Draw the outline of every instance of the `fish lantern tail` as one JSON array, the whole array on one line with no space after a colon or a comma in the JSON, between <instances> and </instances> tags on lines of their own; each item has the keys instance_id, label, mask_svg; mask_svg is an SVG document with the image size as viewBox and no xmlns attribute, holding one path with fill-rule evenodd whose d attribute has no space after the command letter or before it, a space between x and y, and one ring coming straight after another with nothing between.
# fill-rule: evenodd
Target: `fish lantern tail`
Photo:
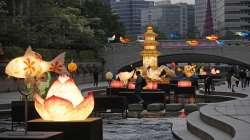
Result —
<instances>
[{"instance_id":1,"label":"fish lantern tail","mask_svg":"<svg viewBox=\"0 0 250 140\"><path fill-rule=\"evenodd\" d=\"M66 68L64 64L65 58L64 60L65 56L65 52L60 54L49 63L50 67L49 65L49 71L55 72L56 73L60 75L69 75L69 73Z\"/></svg>"}]
</instances>

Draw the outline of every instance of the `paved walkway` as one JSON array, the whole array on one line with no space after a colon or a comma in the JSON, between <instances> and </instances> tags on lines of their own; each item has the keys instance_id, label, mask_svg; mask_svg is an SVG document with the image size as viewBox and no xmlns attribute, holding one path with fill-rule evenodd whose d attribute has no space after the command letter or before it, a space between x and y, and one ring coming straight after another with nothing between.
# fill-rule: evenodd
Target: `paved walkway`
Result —
<instances>
[{"instance_id":1,"label":"paved walkway","mask_svg":"<svg viewBox=\"0 0 250 140\"><path fill-rule=\"evenodd\" d=\"M19 99L21 99L21 95L17 92L7 92L5 93L0 93L0 104L7 104L11 103L11 101L21 100ZM93 87L93 83L89 83L87 84L82 84L78 86L81 90L90 89L96 89L96 87ZM107 86L107 82L100 82L97 88L99 87L103 87Z\"/></svg>"},{"instance_id":2,"label":"paved walkway","mask_svg":"<svg viewBox=\"0 0 250 140\"><path fill-rule=\"evenodd\" d=\"M250 129L250 87L245 88L243 89L240 87L238 87L235 94L239 93L243 93L248 95L248 97L244 98L240 98L235 100L219 103L208 105L206 110L204 110L204 112L218 120L225 123L230 125L234 130L235 131L234 140L245 140L249 139L250 135L249 131ZM225 86L227 85L223 85L216 88L217 91L224 91L229 92L232 91Z\"/></svg>"}]
</instances>

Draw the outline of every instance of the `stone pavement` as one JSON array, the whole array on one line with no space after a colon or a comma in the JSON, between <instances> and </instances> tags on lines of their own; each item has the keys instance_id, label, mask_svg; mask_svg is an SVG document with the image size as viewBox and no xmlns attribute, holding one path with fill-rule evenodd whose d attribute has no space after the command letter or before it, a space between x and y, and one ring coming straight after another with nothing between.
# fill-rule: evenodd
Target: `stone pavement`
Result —
<instances>
[{"instance_id":1,"label":"stone pavement","mask_svg":"<svg viewBox=\"0 0 250 140\"><path fill-rule=\"evenodd\" d=\"M201 115L209 116L210 118L214 119L219 122L220 122L225 125L223 126L218 125L220 124L216 124L215 127L220 127L224 129L225 132L226 130L228 134L232 135L234 140L248 140L250 136L249 129L250 131L250 87L245 88L243 89L239 87L235 89L236 93L234 94L241 93L248 95L248 97L244 98L239 98L235 100L224 102L213 104L208 105L201 109L200 111ZM227 85L221 85L223 86L216 87L216 91L228 92L232 91L225 86Z\"/></svg>"},{"instance_id":2,"label":"stone pavement","mask_svg":"<svg viewBox=\"0 0 250 140\"><path fill-rule=\"evenodd\" d=\"M13 101L16 101L21 99L21 95L17 92L7 92L3 93L0 93L0 104L10 104L12 100ZM108 85L107 82L99 82L99 84L97 88L95 87L93 87L93 83L83 84L82 84L78 86L81 90L85 91L83 90L94 90L101 87L106 87Z\"/></svg>"}]
</instances>

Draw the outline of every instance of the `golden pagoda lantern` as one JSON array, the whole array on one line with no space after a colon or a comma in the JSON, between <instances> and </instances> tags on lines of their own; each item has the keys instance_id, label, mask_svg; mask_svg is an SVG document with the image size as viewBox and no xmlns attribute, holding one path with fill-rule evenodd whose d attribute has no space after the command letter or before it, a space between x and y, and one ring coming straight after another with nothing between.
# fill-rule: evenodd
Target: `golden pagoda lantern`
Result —
<instances>
[{"instance_id":1,"label":"golden pagoda lantern","mask_svg":"<svg viewBox=\"0 0 250 140\"><path fill-rule=\"evenodd\" d=\"M154 68L152 69L156 69L158 66L158 58L157 58L160 54L157 50L157 48L156 47L160 44L154 39L158 36L156 35L158 34L154 33L153 28L150 24L147 28L147 30L145 34L144 35L145 40L144 43L144 49L141 53L141 54L143 58L143 66L145 69L149 67Z\"/></svg>"}]
</instances>

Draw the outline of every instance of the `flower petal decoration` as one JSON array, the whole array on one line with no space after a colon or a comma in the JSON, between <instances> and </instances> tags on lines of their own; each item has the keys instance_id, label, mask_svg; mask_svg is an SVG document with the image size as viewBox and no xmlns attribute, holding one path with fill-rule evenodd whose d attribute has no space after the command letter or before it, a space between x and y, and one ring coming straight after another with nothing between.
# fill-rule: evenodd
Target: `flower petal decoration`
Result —
<instances>
[{"instance_id":1,"label":"flower petal decoration","mask_svg":"<svg viewBox=\"0 0 250 140\"><path fill-rule=\"evenodd\" d=\"M39 95L35 95L35 107L40 116L45 120L60 121L84 120L90 115L93 110L94 106L94 101L93 92L88 92L88 95L85 97L82 96L80 91L74 83L74 80L70 78L67 76L60 76L52 85L49 91L45 100L40 97Z\"/></svg>"}]
</instances>

